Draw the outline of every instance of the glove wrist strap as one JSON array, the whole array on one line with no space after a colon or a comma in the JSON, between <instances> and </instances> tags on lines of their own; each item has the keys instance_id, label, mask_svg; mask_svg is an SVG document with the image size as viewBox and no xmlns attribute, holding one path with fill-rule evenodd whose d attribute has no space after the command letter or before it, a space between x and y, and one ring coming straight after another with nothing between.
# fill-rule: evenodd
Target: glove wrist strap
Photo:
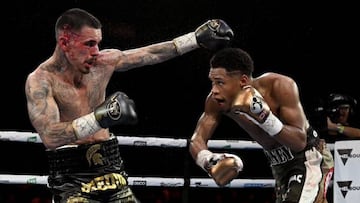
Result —
<instances>
[{"instance_id":1,"label":"glove wrist strap","mask_svg":"<svg viewBox=\"0 0 360 203\"><path fill-rule=\"evenodd\" d=\"M98 131L102 128L96 120L94 112L92 112L88 114L73 120L72 124L73 130L74 128L74 133L77 140L91 135Z\"/></svg>"},{"instance_id":2,"label":"glove wrist strap","mask_svg":"<svg viewBox=\"0 0 360 203\"><path fill-rule=\"evenodd\" d=\"M283 128L283 124L270 110L270 113L264 122L265 123L259 124L260 127L270 135L273 136L277 135L282 129Z\"/></svg>"},{"instance_id":3,"label":"glove wrist strap","mask_svg":"<svg viewBox=\"0 0 360 203\"><path fill-rule=\"evenodd\" d=\"M186 53L199 47L199 46L196 39L195 32L191 32L191 33L186 34L178 37L174 39L173 38L173 42L175 46L178 53L178 54L182 55Z\"/></svg>"},{"instance_id":4,"label":"glove wrist strap","mask_svg":"<svg viewBox=\"0 0 360 203\"><path fill-rule=\"evenodd\" d=\"M207 172L207 168L206 170L205 166L208 161L209 157L211 157L213 153L208 150L201 150L197 155L196 160L196 164L201 167L201 168Z\"/></svg>"}]
</instances>

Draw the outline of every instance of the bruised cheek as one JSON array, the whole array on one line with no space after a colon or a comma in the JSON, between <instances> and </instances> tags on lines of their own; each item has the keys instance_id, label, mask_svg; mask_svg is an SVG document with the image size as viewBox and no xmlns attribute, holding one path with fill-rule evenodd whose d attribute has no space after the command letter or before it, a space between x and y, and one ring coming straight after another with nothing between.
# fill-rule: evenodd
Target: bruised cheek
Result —
<instances>
[{"instance_id":1,"label":"bruised cheek","mask_svg":"<svg viewBox=\"0 0 360 203\"><path fill-rule=\"evenodd\" d=\"M78 42L73 44L74 55L77 55L77 57L86 56L87 56L87 55L89 52L88 47Z\"/></svg>"},{"instance_id":2,"label":"bruised cheek","mask_svg":"<svg viewBox=\"0 0 360 203\"><path fill-rule=\"evenodd\" d=\"M86 58L87 57L89 52L88 51L87 49L74 49L77 51L72 52L72 56L73 58L78 60L82 58Z\"/></svg>"},{"instance_id":3,"label":"bruised cheek","mask_svg":"<svg viewBox=\"0 0 360 203\"><path fill-rule=\"evenodd\" d=\"M82 50L80 51L79 52L80 57L81 56L85 56L89 53L88 50Z\"/></svg>"}]
</instances>

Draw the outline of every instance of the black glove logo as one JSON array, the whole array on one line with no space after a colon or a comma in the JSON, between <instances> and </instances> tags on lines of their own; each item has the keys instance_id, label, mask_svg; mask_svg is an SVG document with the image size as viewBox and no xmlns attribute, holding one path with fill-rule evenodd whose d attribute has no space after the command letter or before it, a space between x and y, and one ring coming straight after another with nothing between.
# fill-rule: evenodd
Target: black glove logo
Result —
<instances>
[{"instance_id":1,"label":"black glove logo","mask_svg":"<svg viewBox=\"0 0 360 203\"><path fill-rule=\"evenodd\" d=\"M211 158L207 160L207 164L205 164L205 168L208 170L217 164L220 160L224 158L224 155L215 154L215 155L211 157Z\"/></svg>"},{"instance_id":2,"label":"black glove logo","mask_svg":"<svg viewBox=\"0 0 360 203\"><path fill-rule=\"evenodd\" d=\"M259 97L255 95L254 97L253 95L252 101L250 105L250 110L252 113L257 114L261 113L263 110L263 105L261 101L261 97L260 99Z\"/></svg>"},{"instance_id":3,"label":"black glove logo","mask_svg":"<svg viewBox=\"0 0 360 203\"><path fill-rule=\"evenodd\" d=\"M112 101L107 104L107 110L108 108L107 114L112 120L116 120L120 119L121 115L121 110L119 100L118 102L117 98L113 98Z\"/></svg>"}]
</instances>

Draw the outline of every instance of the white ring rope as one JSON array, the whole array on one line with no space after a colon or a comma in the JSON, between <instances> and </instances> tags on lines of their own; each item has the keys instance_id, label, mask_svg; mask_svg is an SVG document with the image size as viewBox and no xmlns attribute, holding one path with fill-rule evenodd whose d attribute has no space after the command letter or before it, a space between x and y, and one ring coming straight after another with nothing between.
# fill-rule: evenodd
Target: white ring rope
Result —
<instances>
[{"instance_id":1,"label":"white ring rope","mask_svg":"<svg viewBox=\"0 0 360 203\"><path fill-rule=\"evenodd\" d=\"M187 146L187 140L185 139L164 138L152 137L146 136L148 137L123 136L117 136L118 142L119 140L119 145L136 146L145 146L168 147L178 147L183 148ZM209 148L235 149L261 149L261 147L258 143L254 141L234 140L209 140L208 144ZM0 131L0 140L6 141L23 142L41 143L42 142L39 135L36 133L30 132L8 131ZM327 143L330 150L333 150L334 144Z\"/></svg>"},{"instance_id":2,"label":"white ring rope","mask_svg":"<svg viewBox=\"0 0 360 203\"><path fill-rule=\"evenodd\" d=\"M188 140L184 139L163 138L151 137L120 136L117 136L120 145L137 146L175 147L187 147ZM154 186L177 187L185 186L185 179L183 178L144 177L129 177L128 179L129 185L140 186ZM47 177L49 176L26 175L0 174L0 184L47 184ZM234 149L261 149L260 145L254 141L232 140L209 140L208 144L209 148ZM28 142L35 143L42 143L40 136L36 133L30 132L8 131L0 131L0 141ZM224 187L237 188L260 187L263 188L274 187L276 182L272 179L235 179ZM190 178L190 187L212 187L210 188L218 187L212 178ZM334 144L328 144L329 148L333 150Z\"/></svg>"},{"instance_id":3,"label":"white ring rope","mask_svg":"<svg viewBox=\"0 0 360 203\"><path fill-rule=\"evenodd\" d=\"M136 146L145 146L168 147L178 147L183 148L187 146L187 139L162 138L154 137L145 136L147 137L123 136L116 136L119 142L119 145ZM259 144L253 141L233 140L209 140L208 144L209 148L213 148L236 149L259 149L261 148ZM7 131L0 131L0 140L7 141L21 142L42 143L40 137L37 133L29 132Z\"/></svg>"},{"instance_id":4,"label":"white ring rope","mask_svg":"<svg viewBox=\"0 0 360 203\"><path fill-rule=\"evenodd\" d=\"M180 187L185 186L185 180L182 178L174 178L152 177L128 177L128 181L129 185L136 186L142 186L165 187ZM47 180L48 176L44 175L43 176L31 175L22 175L4 174L0 174L0 184L34 184L47 185ZM247 188L251 187L264 188L273 188L275 185L275 181L272 179L234 179L233 181L223 187L236 188ZM190 178L190 187L200 187L211 188L218 187L213 179L207 178Z\"/></svg>"}]
</instances>

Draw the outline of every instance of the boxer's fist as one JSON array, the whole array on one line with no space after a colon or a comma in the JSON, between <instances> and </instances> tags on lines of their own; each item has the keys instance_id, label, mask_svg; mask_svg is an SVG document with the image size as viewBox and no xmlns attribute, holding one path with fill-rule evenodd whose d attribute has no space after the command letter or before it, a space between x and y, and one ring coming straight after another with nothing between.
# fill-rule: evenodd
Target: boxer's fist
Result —
<instances>
[{"instance_id":1,"label":"boxer's fist","mask_svg":"<svg viewBox=\"0 0 360 203\"><path fill-rule=\"evenodd\" d=\"M107 128L113 125L118 124L125 124L123 125L131 124L135 124L137 121L137 115L135 111L135 106L133 100L129 99L127 95L121 92L116 92L110 96L92 112L88 114L78 118L74 120L71 124L73 128L76 140L85 138L92 135L103 128Z\"/></svg>"},{"instance_id":2,"label":"boxer's fist","mask_svg":"<svg viewBox=\"0 0 360 203\"><path fill-rule=\"evenodd\" d=\"M232 112L236 114L244 115L245 116L254 123L260 127L265 131L272 136L278 134L281 130L283 126L282 122L274 115L272 113L268 105L264 99L258 91L254 88L250 86L245 86L236 98L232 108Z\"/></svg>"},{"instance_id":3,"label":"boxer's fist","mask_svg":"<svg viewBox=\"0 0 360 203\"><path fill-rule=\"evenodd\" d=\"M208 150L203 150L198 153L196 163L207 172L209 176L213 178L217 185L224 186L229 183L235 178L236 178L238 174L243 168L243 163L241 159L237 156L232 154L222 153L213 153Z\"/></svg>"},{"instance_id":4,"label":"boxer's fist","mask_svg":"<svg viewBox=\"0 0 360 203\"><path fill-rule=\"evenodd\" d=\"M215 51L225 47L229 45L234 36L234 34L232 30L227 24L227 23L220 19L214 19L206 22L196 29L195 34L197 42L199 46L210 50Z\"/></svg>"},{"instance_id":5,"label":"boxer's fist","mask_svg":"<svg viewBox=\"0 0 360 203\"><path fill-rule=\"evenodd\" d=\"M188 52L192 50L201 47L213 51L223 48L229 45L234 36L234 32L232 30L223 20L219 19L214 19L206 22L200 26L193 32L183 35L172 40L178 53L181 55Z\"/></svg>"},{"instance_id":6,"label":"boxer's fist","mask_svg":"<svg viewBox=\"0 0 360 203\"><path fill-rule=\"evenodd\" d=\"M99 124L103 128L107 128L116 124L124 124L126 125L131 124L135 124L137 121L137 115L135 111L135 105L133 100L128 97L125 93L117 91L110 96L100 105L94 110L95 117Z\"/></svg>"},{"instance_id":7,"label":"boxer's fist","mask_svg":"<svg viewBox=\"0 0 360 203\"><path fill-rule=\"evenodd\" d=\"M258 91L254 88L250 86L245 86L241 92L238 95L234 103L232 110L236 113L241 114L245 114L249 119L259 123L264 123L266 119L270 113L270 109L268 105Z\"/></svg>"}]
</instances>

